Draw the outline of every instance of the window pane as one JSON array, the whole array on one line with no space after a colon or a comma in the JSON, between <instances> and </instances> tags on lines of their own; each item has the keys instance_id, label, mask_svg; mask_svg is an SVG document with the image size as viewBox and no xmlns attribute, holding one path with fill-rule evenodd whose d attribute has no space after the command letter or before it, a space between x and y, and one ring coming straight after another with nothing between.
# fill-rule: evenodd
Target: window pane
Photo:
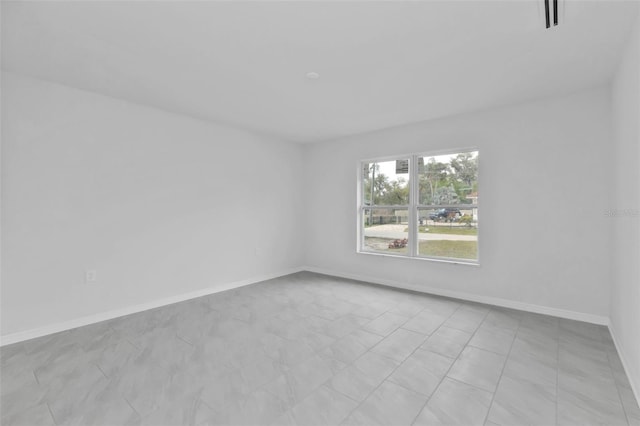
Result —
<instances>
[{"instance_id":1,"label":"window pane","mask_svg":"<svg viewBox=\"0 0 640 426\"><path fill-rule=\"evenodd\" d=\"M367 251L381 252L389 254L409 254L408 217L408 209L396 209L374 208L372 209L364 209L362 221L363 225L364 243L363 249Z\"/></svg>"},{"instance_id":2,"label":"window pane","mask_svg":"<svg viewBox=\"0 0 640 426\"><path fill-rule=\"evenodd\" d=\"M470 204L475 194L477 200L478 184L478 151L455 154L418 157L419 183L419 205L437 205Z\"/></svg>"},{"instance_id":3,"label":"window pane","mask_svg":"<svg viewBox=\"0 0 640 426\"><path fill-rule=\"evenodd\" d=\"M428 257L437 257L467 260L478 260L478 223L477 208L472 204L458 208L418 209L418 255Z\"/></svg>"},{"instance_id":4,"label":"window pane","mask_svg":"<svg viewBox=\"0 0 640 426\"><path fill-rule=\"evenodd\" d=\"M363 176L362 185L363 203L365 206L378 205L405 205L409 203L409 159L399 159L397 160L387 161L363 164Z\"/></svg>"}]
</instances>

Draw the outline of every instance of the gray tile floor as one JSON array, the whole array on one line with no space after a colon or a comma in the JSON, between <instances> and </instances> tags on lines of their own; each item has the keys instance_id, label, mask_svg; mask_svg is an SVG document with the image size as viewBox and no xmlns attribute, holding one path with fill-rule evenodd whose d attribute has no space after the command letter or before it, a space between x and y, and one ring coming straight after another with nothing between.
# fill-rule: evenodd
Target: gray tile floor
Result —
<instances>
[{"instance_id":1,"label":"gray tile floor","mask_svg":"<svg viewBox=\"0 0 640 426\"><path fill-rule=\"evenodd\" d=\"M320 425L409 425L456 424L469 425L640 424L640 412L606 327L375 286L309 273L301 273L1 348L1 420L3 425L139 425L243 424Z\"/></svg>"}]
</instances>

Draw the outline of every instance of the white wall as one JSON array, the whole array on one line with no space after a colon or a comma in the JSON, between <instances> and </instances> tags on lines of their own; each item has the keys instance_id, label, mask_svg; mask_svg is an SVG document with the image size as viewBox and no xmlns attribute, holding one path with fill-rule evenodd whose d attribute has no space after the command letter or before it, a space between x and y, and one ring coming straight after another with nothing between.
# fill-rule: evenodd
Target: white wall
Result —
<instances>
[{"instance_id":1,"label":"white wall","mask_svg":"<svg viewBox=\"0 0 640 426\"><path fill-rule=\"evenodd\" d=\"M302 149L295 145L98 95L9 73L2 73L2 256L2 336L233 282L283 273L302 264L299 236ZM84 284L84 270L97 269L98 283L91 285Z\"/></svg>"},{"instance_id":2,"label":"white wall","mask_svg":"<svg viewBox=\"0 0 640 426\"><path fill-rule=\"evenodd\" d=\"M307 219L309 223L304 235L308 239L306 263L315 270L448 294L463 294L482 301L487 301L536 310L540 306L546 312L606 323L609 310L610 255L611 245L609 222L603 215L610 187L610 144L611 134L609 90L604 88L569 96L406 126L309 146L305 152L307 167ZM369 255L356 253L356 177L358 160L389 155L478 146L480 159L480 267Z\"/></svg>"},{"instance_id":3,"label":"white wall","mask_svg":"<svg viewBox=\"0 0 640 426\"><path fill-rule=\"evenodd\" d=\"M615 336L620 354L624 360L629 378L635 386L636 394L640 399L640 329L640 93L640 21L638 21L613 82L612 97L615 160L614 177L615 197L610 207L619 214L611 218L614 240L612 255L614 271L611 293L611 328Z\"/></svg>"},{"instance_id":4,"label":"white wall","mask_svg":"<svg viewBox=\"0 0 640 426\"><path fill-rule=\"evenodd\" d=\"M616 163L619 194L615 200L611 194L612 174L610 92L604 88L564 97L395 128L321 144L301 146L10 73L3 73L2 148L2 336L233 282L283 273L304 265L322 271L522 307L602 322L609 316L610 300L614 326L631 359L637 359L638 301L637 243L637 219L613 221L602 213L605 208L639 205L627 193L637 189L638 134L634 121L633 65L622 65L614 87L614 117L618 133ZM480 148L481 263L479 267L356 254L355 183L357 161L361 158L471 146ZM84 284L84 269L97 269L98 284ZM616 251L616 283L610 291L612 254ZM629 234L627 223L635 224L636 236ZM616 225L615 247L610 231Z\"/></svg>"}]
</instances>

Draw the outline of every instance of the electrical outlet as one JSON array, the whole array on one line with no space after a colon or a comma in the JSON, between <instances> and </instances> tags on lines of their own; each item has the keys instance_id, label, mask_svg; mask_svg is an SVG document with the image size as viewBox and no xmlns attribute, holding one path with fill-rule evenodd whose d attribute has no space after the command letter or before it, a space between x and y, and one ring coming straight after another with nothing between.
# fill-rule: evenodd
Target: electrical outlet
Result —
<instances>
[{"instance_id":1,"label":"electrical outlet","mask_svg":"<svg viewBox=\"0 0 640 426\"><path fill-rule=\"evenodd\" d=\"M95 283L97 280L97 271L95 270L86 270L85 273L85 283Z\"/></svg>"}]
</instances>

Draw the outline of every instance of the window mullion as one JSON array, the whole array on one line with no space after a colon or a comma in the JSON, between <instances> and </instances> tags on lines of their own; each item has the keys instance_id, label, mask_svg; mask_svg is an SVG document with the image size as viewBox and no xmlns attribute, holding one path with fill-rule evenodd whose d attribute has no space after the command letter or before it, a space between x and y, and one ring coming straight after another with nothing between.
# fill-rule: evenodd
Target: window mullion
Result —
<instances>
[{"instance_id":1,"label":"window mullion","mask_svg":"<svg viewBox=\"0 0 640 426\"><path fill-rule=\"evenodd\" d=\"M409 163L410 168L409 179L410 194L409 198L408 221L410 247L409 254L412 258L418 256L418 235L417 214L418 194L418 177L417 156L412 154Z\"/></svg>"}]
</instances>

